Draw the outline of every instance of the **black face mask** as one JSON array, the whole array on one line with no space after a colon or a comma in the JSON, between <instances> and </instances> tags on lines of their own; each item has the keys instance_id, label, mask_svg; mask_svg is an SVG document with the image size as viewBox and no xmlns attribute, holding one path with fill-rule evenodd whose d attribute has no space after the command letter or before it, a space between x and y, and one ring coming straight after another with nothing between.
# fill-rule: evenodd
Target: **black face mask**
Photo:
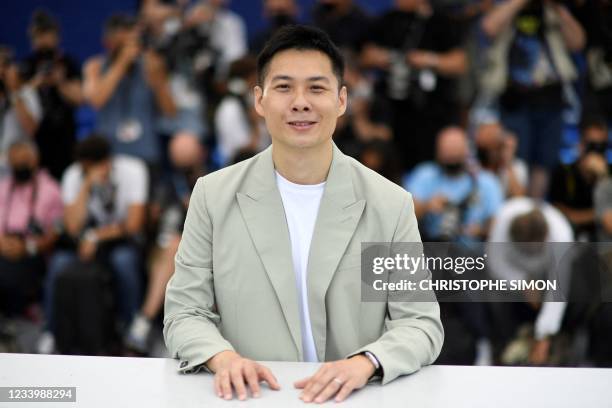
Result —
<instances>
[{"instance_id":1,"label":"black face mask","mask_svg":"<svg viewBox=\"0 0 612 408\"><path fill-rule=\"evenodd\" d=\"M294 21L291 15L283 13L280 13L273 16L272 20L274 27L281 27L290 24L292 24Z\"/></svg>"},{"instance_id":2,"label":"black face mask","mask_svg":"<svg viewBox=\"0 0 612 408\"><path fill-rule=\"evenodd\" d=\"M321 9L326 13L332 13L336 11L337 7L337 5L332 3L323 3L325 4L321 4Z\"/></svg>"},{"instance_id":3,"label":"black face mask","mask_svg":"<svg viewBox=\"0 0 612 408\"><path fill-rule=\"evenodd\" d=\"M608 143L606 142L590 142L586 144L585 149L585 153L590 153L592 152L601 154L605 154L607 149L608 149Z\"/></svg>"},{"instance_id":4,"label":"black face mask","mask_svg":"<svg viewBox=\"0 0 612 408\"><path fill-rule=\"evenodd\" d=\"M35 53L37 59L42 60L54 60L56 56L56 49L54 48L48 47L44 47L44 48L37 49Z\"/></svg>"},{"instance_id":5,"label":"black face mask","mask_svg":"<svg viewBox=\"0 0 612 408\"><path fill-rule=\"evenodd\" d=\"M20 165L14 167L12 171L14 180L16 184L24 184L28 182L32 179L34 172L32 168L26 165Z\"/></svg>"},{"instance_id":6,"label":"black face mask","mask_svg":"<svg viewBox=\"0 0 612 408\"><path fill-rule=\"evenodd\" d=\"M443 169L444 173L450 176L456 176L462 173L464 169L464 163L460 162L454 162L450 163L444 163L440 165Z\"/></svg>"},{"instance_id":7,"label":"black face mask","mask_svg":"<svg viewBox=\"0 0 612 408\"><path fill-rule=\"evenodd\" d=\"M477 158L480 164L484 166L490 165L489 161L489 157L488 150L483 148L478 147L476 153Z\"/></svg>"}]
</instances>

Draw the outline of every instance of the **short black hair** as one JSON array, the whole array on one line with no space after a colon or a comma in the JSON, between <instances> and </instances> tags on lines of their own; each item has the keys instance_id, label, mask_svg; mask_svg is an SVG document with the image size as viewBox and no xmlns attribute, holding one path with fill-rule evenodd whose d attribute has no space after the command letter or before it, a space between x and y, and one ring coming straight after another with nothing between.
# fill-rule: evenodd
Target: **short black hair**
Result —
<instances>
[{"instance_id":1,"label":"short black hair","mask_svg":"<svg viewBox=\"0 0 612 408\"><path fill-rule=\"evenodd\" d=\"M597 114L585 114L581 119L579 126L579 131L582 139L583 137L584 139L585 133L588 129L594 128L602 130L607 131L608 125L606 118L604 116Z\"/></svg>"},{"instance_id":2,"label":"short black hair","mask_svg":"<svg viewBox=\"0 0 612 408\"><path fill-rule=\"evenodd\" d=\"M121 30L128 30L134 28L137 24L137 19L129 14L116 13L107 18L106 22L105 20L103 31L105 36Z\"/></svg>"},{"instance_id":3,"label":"short black hair","mask_svg":"<svg viewBox=\"0 0 612 408\"><path fill-rule=\"evenodd\" d=\"M42 9L38 9L33 12L31 18L29 28L31 34L46 33L50 32L57 33L59 32L59 24L55 18L50 14L46 11Z\"/></svg>"},{"instance_id":4,"label":"short black hair","mask_svg":"<svg viewBox=\"0 0 612 408\"><path fill-rule=\"evenodd\" d=\"M77 161L89 161L94 163L98 163L108 159L111 157L111 146L107 139L103 136L94 133L88 136L77 144L75 150L75 157Z\"/></svg>"},{"instance_id":5,"label":"short black hair","mask_svg":"<svg viewBox=\"0 0 612 408\"><path fill-rule=\"evenodd\" d=\"M312 50L321 52L329 57L332 65L332 69L338 81L339 86L343 86L344 67L344 60L342 54L325 32L315 27L300 25L288 25L281 28L270 38L257 58L257 80L259 85L263 86L264 79L266 75L268 66L273 57L278 53L287 50L298 50L303 51Z\"/></svg>"}]
</instances>

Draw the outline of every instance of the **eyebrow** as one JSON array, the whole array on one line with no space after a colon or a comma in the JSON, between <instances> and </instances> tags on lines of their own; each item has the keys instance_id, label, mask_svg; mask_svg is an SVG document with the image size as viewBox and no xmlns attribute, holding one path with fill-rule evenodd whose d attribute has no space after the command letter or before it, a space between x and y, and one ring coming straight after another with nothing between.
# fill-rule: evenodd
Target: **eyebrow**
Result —
<instances>
[{"instance_id":1,"label":"eyebrow","mask_svg":"<svg viewBox=\"0 0 612 408\"><path fill-rule=\"evenodd\" d=\"M320 81L328 83L330 83L330 79L325 76L315 76L305 79L309 82L316 82ZM286 80L288 81L292 81L296 78L286 75L276 75L271 79L271 83L278 81Z\"/></svg>"}]
</instances>

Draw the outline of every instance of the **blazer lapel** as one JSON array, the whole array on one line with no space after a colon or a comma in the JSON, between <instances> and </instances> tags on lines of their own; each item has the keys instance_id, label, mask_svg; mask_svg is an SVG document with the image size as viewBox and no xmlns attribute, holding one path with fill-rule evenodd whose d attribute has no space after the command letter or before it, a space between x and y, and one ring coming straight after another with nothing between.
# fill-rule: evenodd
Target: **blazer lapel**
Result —
<instances>
[{"instance_id":1,"label":"blazer lapel","mask_svg":"<svg viewBox=\"0 0 612 408\"><path fill-rule=\"evenodd\" d=\"M274 289L293 339L300 361L303 360L300 319L296 280L293 265L290 238L282 201L276 183L274 169L270 147L262 153L252 169L245 184L244 192L237 192L237 200L252 240L261 259L269 279Z\"/></svg>"},{"instance_id":2,"label":"blazer lapel","mask_svg":"<svg viewBox=\"0 0 612 408\"><path fill-rule=\"evenodd\" d=\"M327 316L325 304L325 296L336 269L354 233L365 207L365 200L356 200L355 194L351 180L350 165L346 157L334 144L334 151L332 163L321 202L311 243L308 265L307 280L310 318L319 361L324 361L325 357L327 326Z\"/></svg>"}]
</instances>

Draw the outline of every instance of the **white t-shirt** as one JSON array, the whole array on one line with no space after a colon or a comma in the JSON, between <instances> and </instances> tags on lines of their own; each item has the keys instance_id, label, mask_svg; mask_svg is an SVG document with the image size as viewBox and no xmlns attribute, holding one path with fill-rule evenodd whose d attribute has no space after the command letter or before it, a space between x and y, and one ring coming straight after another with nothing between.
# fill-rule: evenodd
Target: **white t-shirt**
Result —
<instances>
[{"instance_id":1,"label":"white t-shirt","mask_svg":"<svg viewBox=\"0 0 612 408\"><path fill-rule=\"evenodd\" d=\"M2 115L0 115L0 162L4 163L10 146L14 143L21 140L31 140L25 129L21 125L17 117L16 107L12 106ZM38 122L41 120L43 114L38 95L35 89L29 86L23 86L19 92L19 95L33 119Z\"/></svg>"},{"instance_id":2,"label":"white t-shirt","mask_svg":"<svg viewBox=\"0 0 612 408\"><path fill-rule=\"evenodd\" d=\"M99 194L92 192L88 205L89 215L93 217L99 225L105 225L115 222L122 222L127 218L128 210L131 205L146 203L148 192L148 171L143 161L137 158L123 155L117 155L112 158L112 168L110 178L110 189ZM83 182L83 173L80 163L73 163L65 172L62 179L62 198L65 205L71 205L77 198ZM109 206L102 203L104 194L113 203Z\"/></svg>"},{"instance_id":3,"label":"white t-shirt","mask_svg":"<svg viewBox=\"0 0 612 408\"><path fill-rule=\"evenodd\" d=\"M508 200L497 213L489 235L489 243L506 243L511 241L510 234L510 228L512 221L515 217L529 212L538 207L541 211L547 223L548 231L546 242L574 242L574 235L571 226L563 214L548 203L538 203L532 199L524 197L519 197ZM566 306L566 302L557 302L547 301L543 303L535 323L535 336L539 339L556 334L560 328ZM527 273L508 262L501 261L506 258L499 256L500 261L496 262L490 270L492 277L502 279L525 279L529 278ZM567 279L568 270L560 267L557 272L561 278ZM489 246L487 252L492 252L494 247ZM556 248L562 251L563 247L552 247L553 252ZM562 254L557 254L558 260ZM497 250L502 249L498 245Z\"/></svg>"},{"instance_id":4,"label":"white t-shirt","mask_svg":"<svg viewBox=\"0 0 612 408\"><path fill-rule=\"evenodd\" d=\"M308 257L313 233L322 196L326 182L314 185L302 185L289 182L276 171L276 178L283 204L291 241L293 265L295 274L299 301L303 352L304 362L318 362L317 354L313 336L308 306L307 275Z\"/></svg>"}]
</instances>

